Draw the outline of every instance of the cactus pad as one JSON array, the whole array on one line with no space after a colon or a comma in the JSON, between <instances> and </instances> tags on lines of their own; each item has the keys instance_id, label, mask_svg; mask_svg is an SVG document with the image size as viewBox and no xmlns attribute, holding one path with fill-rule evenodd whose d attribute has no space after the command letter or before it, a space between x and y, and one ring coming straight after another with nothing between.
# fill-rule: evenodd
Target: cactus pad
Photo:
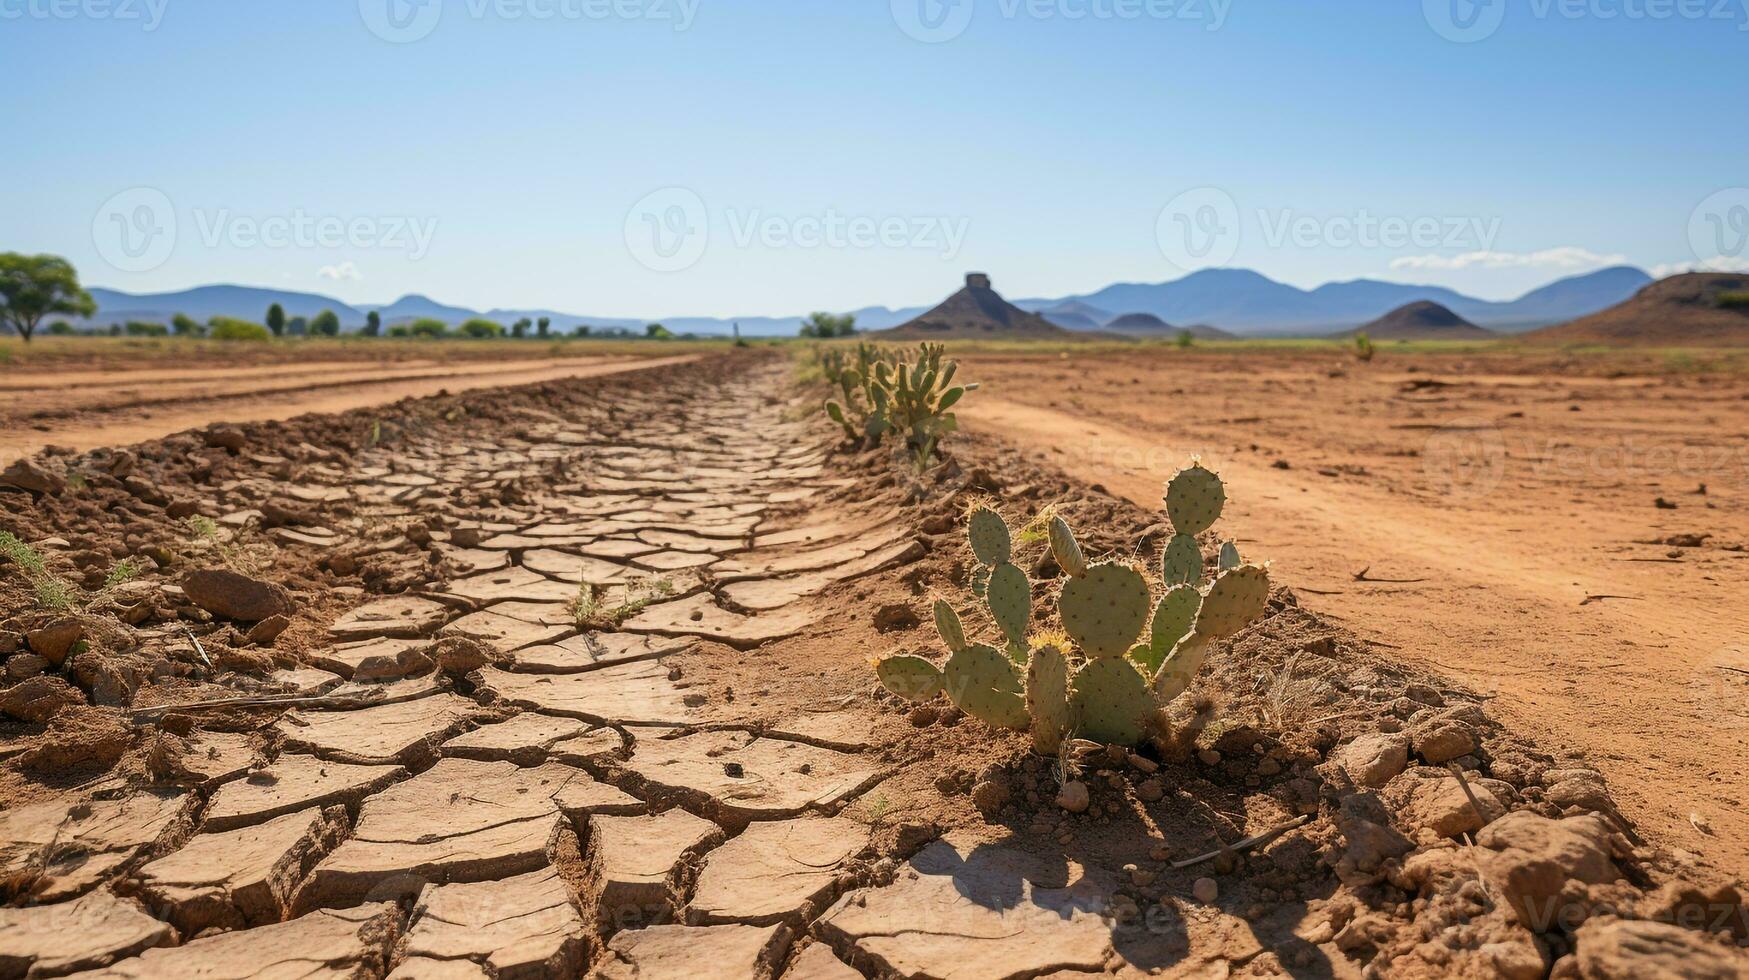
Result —
<instances>
[{"instance_id":1,"label":"cactus pad","mask_svg":"<svg viewBox=\"0 0 1749 980\"><path fill-rule=\"evenodd\" d=\"M938 633L951 652L958 652L967 646L966 638L959 616L950 603L943 599L937 599L934 604L934 617Z\"/></svg>"},{"instance_id":2,"label":"cactus pad","mask_svg":"<svg viewBox=\"0 0 1749 980\"><path fill-rule=\"evenodd\" d=\"M1224 486L1217 475L1197 463L1175 475L1168 483L1166 497L1168 515L1177 533L1184 535L1197 535L1209 529L1220 516L1225 500Z\"/></svg>"},{"instance_id":3,"label":"cactus pad","mask_svg":"<svg viewBox=\"0 0 1749 980\"><path fill-rule=\"evenodd\" d=\"M1151 685L1153 697L1161 705L1167 704L1181 695L1187 690L1206 657L1211 640L1196 633L1191 633L1180 639L1154 676Z\"/></svg>"},{"instance_id":4,"label":"cactus pad","mask_svg":"<svg viewBox=\"0 0 1749 980\"><path fill-rule=\"evenodd\" d=\"M1143 739L1147 719L1157 708L1146 681L1130 662L1121 658L1091 660L1075 674L1070 697L1070 716L1080 737L1107 744L1135 745Z\"/></svg>"},{"instance_id":5,"label":"cactus pad","mask_svg":"<svg viewBox=\"0 0 1749 980\"><path fill-rule=\"evenodd\" d=\"M975 555L980 563L986 566L993 566L1009 562L1011 555L1011 545L1009 531L1000 515L989 507L980 507L969 517L968 536Z\"/></svg>"},{"instance_id":6,"label":"cactus pad","mask_svg":"<svg viewBox=\"0 0 1749 980\"><path fill-rule=\"evenodd\" d=\"M963 711L995 727L1024 730L1029 726L1029 720L1021 684L1008 658L989 646L980 644L967 647L951 656L945 667L945 689L953 703Z\"/></svg>"},{"instance_id":7,"label":"cactus pad","mask_svg":"<svg viewBox=\"0 0 1749 980\"><path fill-rule=\"evenodd\" d=\"M1135 641L1148 617L1150 597L1146 581L1135 569L1117 562L1102 562L1088 568L1086 575L1065 581L1059 600L1059 611L1065 629L1090 659L1122 657Z\"/></svg>"},{"instance_id":8,"label":"cactus pad","mask_svg":"<svg viewBox=\"0 0 1749 980\"><path fill-rule=\"evenodd\" d=\"M1228 541L1222 544L1219 554L1219 570L1223 572L1238 567L1243 563L1235 542Z\"/></svg>"},{"instance_id":9,"label":"cactus pad","mask_svg":"<svg viewBox=\"0 0 1749 980\"><path fill-rule=\"evenodd\" d=\"M1031 718L1033 740L1036 751L1045 755L1055 755L1070 724L1067 700L1067 666L1061 648L1047 643L1032 652L1026 678L1026 705Z\"/></svg>"},{"instance_id":10,"label":"cactus pad","mask_svg":"<svg viewBox=\"0 0 1749 980\"><path fill-rule=\"evenodd\" d=\"M993 567L987 590L987 603L993 620L1011 644L1024 643L1031 612L1031 585L1025 573L1012 564L1003 563Z\"/></svg>"},{"instance_id":11,"label":"cactus pad","mask_svg":"<svg viewBox=\"0 0 1749 980\"><path fill-rule=\"evenodd\" d=\"M1066 575L1076 578L1084 576L1088 570L1084 554L1074 536L1071 528L1062 518L1053 516L1049 523L1049 537L1051 549L1056 562Z\"/></svg>"},{"instance_id":12,"label":"cactus pad","mask_svg":"<svg viewBox=\"0 0 1749 980\"><path fill-rule=\"evenodd\" d=\"M1204 598L1196 627L1197 632L1213 640L1231 636L1262 616L1267 606L1269 587L1268 572L1259 565L1244 565L1221 574Z\"/></svg>"},{"instance_id":13,"label":"cactus pad","mask_svg":"<svg viewBox=\"0 0 1749 980\"><path fill-rule=\"evenodd\" d=\"M1199 585L1202 575L1202 556L1195 538L1187 534L1177 534L1169 541L1162 554L1162 576L1166 585L1171 586L1184 584Z\"/></svg>"},{"instance_id":14,"label":"cactus pad","mask_svg":"<svg viewBox=\"0 0 1749 980\"><path fill-rule=\"evenodd\" d=\"M943 672L932 663L920 657L902 655L884 658L876 663L876 671L881 684L889 691L907 700L916 701L927 700L942 692L943 686Z\"/></svg>"},{"instance_id":15,"label":"cactus pad","mask_svg":"<svg viewBox=\"0 0 1749 980\"><path fill-rule=\"evenodd\" d=\"M1150 676L1155 673L1180 639L1192 631L1202 600L1201 594L1193 586L1181 585L1168 590L1155 608L1148 643L1138 648L1144 655L1137 657L1132 650L1132 655Z\"/></svg>"}]
</instances>

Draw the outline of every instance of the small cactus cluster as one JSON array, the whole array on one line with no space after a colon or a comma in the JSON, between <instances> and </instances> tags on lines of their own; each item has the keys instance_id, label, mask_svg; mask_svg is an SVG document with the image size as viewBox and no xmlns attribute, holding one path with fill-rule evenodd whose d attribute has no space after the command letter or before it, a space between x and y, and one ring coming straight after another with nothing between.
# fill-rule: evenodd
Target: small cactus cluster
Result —
<instances>
[{"instance_id":1,"label":"small cactus cluster","mask_svg":"<svg viewBox=\"0 0 1749 980\"><path fill-rule=\"evenodd\" d=\"M859 342L853 358L838 350L824 353L821 363L828 380L839 387L842 399L825 402L826 414L844 430L847 439L861 442L866 447L878 446L888 432L900 433L919 473L931 466L940 437L957 429L957 420L950 409L977 384L954 385L958 362L943 359L944 345L923 343L914 354L907 354Z\"/></svg>"},{"instance_id":2,"label":"small cactus cluster","mask_svg":"<svg viewBox=\"0 0 1749 980\"><path fill-rule=\"evenodd\" d=\"M979 567L973 572L973 590L983 601L1003 647L971 642L953 604L939 598L933 607L937 630L951 653L944 667L915 655L894 655L876 662L877 675L887 690L909 700L924 700L944 692L964 712L997 727L1031 731L1037 751L1055 755L1068 737L1133 746L1146 738L1160 709L1187 691L1214 641L1232 636L1264 614L1270 585L1265 567L1243 563L1231 541L1221 546L1216 577L1204 585L1204 562L1196 536L1212 528L1225 502L1224 486L1215 474L1195 463L1167 484L1166 506L1176 534L1162 554L1163 591L1156 597L1147 576L1133 564L1115 559L1090 563L1067 522L1051 516L1047 530L1052 554L1065 577L1056 596L1061 632L1031 632L1033 583L1012 560L1012 537L1000 514L984 506L970 514L967 534Z\"/></svg>"}]
</instances>

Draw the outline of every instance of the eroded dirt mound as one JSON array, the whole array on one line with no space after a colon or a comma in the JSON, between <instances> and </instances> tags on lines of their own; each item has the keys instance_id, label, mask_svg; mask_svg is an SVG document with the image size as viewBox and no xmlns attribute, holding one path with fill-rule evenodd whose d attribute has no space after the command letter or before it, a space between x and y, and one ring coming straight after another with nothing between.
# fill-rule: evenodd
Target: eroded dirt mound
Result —
<instances>
[{"instance_id":1,"label":"eroded dirt mound","mask_svg":"<svg viewBox=\"0 0 1749 980\"><path fill-rule=\"evenodd\" d=\"M1560 343L1603 343L1649 345L1707 345L1730 346L1749 345L1749 276L1740 274L1693 273L1669 277L1645 287L1624 303L1584 318L1524 334L1532 341Z\"/></svg>"},{"instance_id":2,"label":"eroded dirt mound","mask_svg":"<svg viewBox=\"0 0 1749 980\"><path fill-rule=\"evenodd\" d=\"M1475 340L1497 338L1498 334L1469 322L1442 305L1431 301L1419 301L1398 308L1357 329L1374 340ZM1346 336L1357 332L1352 330Z\"/></svg>"},{"instance_id":3,"label":"eroded dirt mound","mask_svg":"<svg viewBox=\"0 0 1749 980\"><path fill-rule=\"evenodd\" d=\"M1738 894L1634 836L1595 771L1524 744L1496 726L1475 694L1395 665L1276 590L1268 618L1217 651L1167 737L1131 752L1093 746L1066 761L1037 758L1023 734L992 731L940 700L914 705L876 694L868 659L893 647L934 651L926 610L932 594L962 598L969 565L958 517L974 500L993 500L1018 522L1056 504L1080 528L1088 551L1153 558L1167 530L1161 517L1044 471L988 437L966 437L922 483L886 453L848 454L790 393L781 363L747 356L636 376L409 402L387 411L193 434L135 449L125 478L109 453L38 460L70 488L40 497L9 496L9 527L43 559L40 572L6 564L7 728L0 852L10 907L0 910L0 972L110 976L254 975L318 960L337 975L689 977L1039 975L1650 976L1668 962L1743 969ZM1039 536L1024 536L1018 560L1045 591L1060 577ZM150 562L118 584L109 565L141 555ZM41 611L60 581L76 611ZM127 476L164 498L145 502Z\"/></svg>"}]
</instances>

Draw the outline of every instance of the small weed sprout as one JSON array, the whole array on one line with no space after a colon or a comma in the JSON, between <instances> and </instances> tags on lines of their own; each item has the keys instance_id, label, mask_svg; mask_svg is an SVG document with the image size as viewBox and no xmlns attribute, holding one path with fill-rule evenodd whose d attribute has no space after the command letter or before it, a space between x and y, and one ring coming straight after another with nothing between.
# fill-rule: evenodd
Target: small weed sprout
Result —
<instances>
[{"instance_id":1,"label":"small weed sprout","mask_svg":"<svg viewBox=\"0 0 1749 980\"><path fill-rule=\"evenodd\" d=\"M11 564L20 569L33 588L39 606L49 611L67 611L73 609L76 604L72 587L47 570L45 560L34 548L11 532L0 532L0 554Z\"/></svg>"},{"instance_id":2,"label":"small weed sprout","mask_svg":"<svg viewBox=\"0 0 1749 980\"><path fill-rule=\"evenodd\" d=\"M1376 354L1376 347L1368 335L1363 331L1356 334L1354 338L1354 356L1363 363L1371 362Z\"/></svg>"}]
</instances>

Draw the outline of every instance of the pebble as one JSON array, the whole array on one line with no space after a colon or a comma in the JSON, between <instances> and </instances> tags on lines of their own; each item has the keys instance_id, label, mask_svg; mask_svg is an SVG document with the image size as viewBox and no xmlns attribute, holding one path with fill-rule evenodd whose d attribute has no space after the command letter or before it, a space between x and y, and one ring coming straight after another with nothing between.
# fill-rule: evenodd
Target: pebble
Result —
<instances>
[{"instance_id":1,"label":"pebble","mask_svg":"<svg viewBox=\"0 0 1749 980\"><path fill-rule=\"evenodd\" d=\"M1085 784L1079 781L1069 781L1063 785L1056 799L1056 803L1065 810L1074 813L1082 813L1088 809L1090 802L1089 790Z\"/></svg>"},{"instance_id":2,"label":"pebble","mask_svg":"<svg viewBox=\"0 0 1749 980\"><path fill-rule=\"evenodd\" d=\"M1192 888L1193 897L1202 904L1213 904L1219 897L1219 885L1214 879L1205 877L1196 880Z\"/></svg>"},{"instance_id":3,"label":"pebble","mask_svg":"<svg viewBox=\"0 0 1749 980\"><path fill-rule=\"evenodd\" d=\"M1219 751L1211 749L1202 749L1197 754L1199 761L1208 766L1212 766L1219 765L1222 760L1222 756Z\"/></svg>"}]
</instances>

